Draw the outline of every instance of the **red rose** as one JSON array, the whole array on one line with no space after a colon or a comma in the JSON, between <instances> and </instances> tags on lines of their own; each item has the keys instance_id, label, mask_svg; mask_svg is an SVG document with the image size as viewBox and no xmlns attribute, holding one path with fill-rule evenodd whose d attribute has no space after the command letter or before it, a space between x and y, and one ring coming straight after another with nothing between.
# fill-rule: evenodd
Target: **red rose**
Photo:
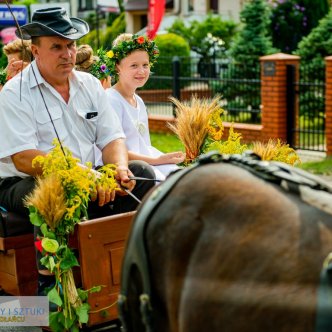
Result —
<instances>
[{"instance_id":1,"label":"red rose","mask_svg":"<svg viewBox=\"0 0 332 332\"><path fill-rule=\"evenodd\" d=\"M142 36L138 37L137 40L138 44L143 44L145 42L145 38Z\"/></svg>"},{"instance_id":2,"label":"red rose","mask_svg":"<svg viewBox=\"0 0 332 332\"><path fill-rule=\"evenodd\" d=\"M41 243L43 242L40 240L36 240L38 241L34 241L36 242L34 243L37 250L42 253L43 249Z\"/></svg>"}]
</instances>

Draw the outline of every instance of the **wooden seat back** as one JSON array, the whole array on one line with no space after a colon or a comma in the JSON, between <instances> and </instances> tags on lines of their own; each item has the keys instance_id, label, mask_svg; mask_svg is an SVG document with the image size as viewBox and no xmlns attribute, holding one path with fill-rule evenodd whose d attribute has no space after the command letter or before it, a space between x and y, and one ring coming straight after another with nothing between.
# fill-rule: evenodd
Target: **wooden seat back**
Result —
<instances>
[{"instance_id":1,"label":"wooden seat back","mask_svg":"<svg viewBox=\"0 0 332 332\"><path fill-rule=\"evenodd\" d=\"M116 302L120 288L120 276L122 260L126 241L135 211L116 215L88 221L79 224L77 230L81 272L82 285L83 289L89 289L95 286L103 286L100 292L94 293L89 295L89 303L91 307L91 311L89 319L89 325L95 325L119 318L118 317Z\"/></svg>"}]
</instances>

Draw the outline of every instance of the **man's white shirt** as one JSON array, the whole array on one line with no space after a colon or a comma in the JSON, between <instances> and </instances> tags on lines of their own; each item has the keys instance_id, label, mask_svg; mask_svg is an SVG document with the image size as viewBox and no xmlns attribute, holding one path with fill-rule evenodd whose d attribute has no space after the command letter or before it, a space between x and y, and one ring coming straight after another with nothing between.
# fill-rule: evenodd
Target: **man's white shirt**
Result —
<instances>
[{"instance_id":1,"label":"man's white shirt","mask_svg":"<svg viewBox=\"0 0 332 332\"><path fill-rule=\"evenodd\" d=\"M63 145L70 149L74 157L78 158L82 163L89 162L95 163L95 146L101 150L110 142L119 138L125 138L119 119L108 103L105 92L98 79L89 74L83 72L73 71L69 78L70 90L70 97L67 104L62 97L49 83L44 80L34 60L22 73L22 84L20 83L21 75L19 74L6 83L0 94L0 177L19 176L23 177L28 175L16 170L10 156L16 153L32 149L40 150L47 153L53 148L52 141L56 136L55 129ZM46 103L46 107L38 87L38 83ZM52 117L55 128L54 130L50 117Z\"/></svg>"}]
</instances>

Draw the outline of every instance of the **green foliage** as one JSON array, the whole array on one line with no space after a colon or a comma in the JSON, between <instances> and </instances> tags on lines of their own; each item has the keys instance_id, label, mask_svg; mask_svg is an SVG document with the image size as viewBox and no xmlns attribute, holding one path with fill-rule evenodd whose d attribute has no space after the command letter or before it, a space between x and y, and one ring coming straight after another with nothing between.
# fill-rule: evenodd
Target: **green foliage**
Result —
<instances>
[{"instance_id":1,"label":"green foliage","mask_svg":"<svg viewBox=\"0 0 332 332\"><path fill-rule=\"evenodd\" d=\"M210 34L215 37L224 41L226 49L229 48L230 44L232 40L236 34L237 29L237 25L235 22L228 20L222 20L220 16L216 16L208 15L204 21L200 22L195 20L191 22L186 26L183 20L177 19L173 24L168 30L168 32L176 34L183 37L189 43L190 49L205 57L210 55L209 52L210 45L208 42L204 42L209 33Z\"/></svg>"},{"instance_id":2,"label":"green foliage","mask_svg":"<svg viewBox=\"0 0 332 332\"><path fill-rule=\"evenodd\" d=\"M98 48L98 45L97 30L91 30L87 35L78 40L77 44L80 45L87 44L91 46L95 52ZM101 37L101 35L99 35L99 40ZM99 34L101 34L101 31L99 31Z\"/></svg>"},{"instance_id":3,"label":"green foliage","mask_svg":"<svg viewBox=\"0 0 332 332\"><path fill-rule=\"evenodd\" d=\"M0 45L0 68L3 68L7 67L8 62L7 57L4 53L3 50L3 46L4 46L1 42Z\"/></svg>"},{"instance_id":4,"label":"green foliage","mask_svg":"<svg viewBox=\"0 0 332 332\"><path fill-rule=\"evenodd\" d=\"M270 22L269 19L270 12L265 0L250 0L244 7L240 15L241 21L244 25L241 31L239 32L238 37L235 42L231 47L230 52L233 58L236 63L245 64L249 67L252 66L259 66L259 57L265 55L274 53L277 50L272 47L271 37L268 35Z\"/></svg>"},{"instance_id":5,"label":"green foliage","mask_svg":"<svg viewBox=\"0 0 332 332\"><path fill-rule=\"evenodd\" d=\"M195 20L187 24L181 19L177 19L168 30L170 32L182 36L189 44L191 50L202 56L198 64L198 70L202 78L203 77L215 77L215 66L214 62L216 57L219 59L227 57L226 52L237 32L237 25L235 22L227 20L222 20L220 16L208 15L204 21L200 22Z\"/></svg>"},{"instance_id":6,"label":"green foliage","mask_svg":"<svg viewBox=\"0 0 332 332\"><path fill-rule=\"evenodd\" d=\"M325 57L332 54L332 37L331 33L332 29L332 11L331 9L327 16L320 20L319 25L310 32L310 34L302 39L296 52L301 58L300 69L300 76L303 81L319 83L324 84L325 78ZM317 94L314 86L303 87L302 92L303 92L300 96L300 115L309 115L313 112L324 114L324 97L322 93ZM312 109L312 105L315 105L314 110Z\"/></svg>"},{"instance_id":7,"label":"green foliage","mask_svg":"<svg viewBox=\"0 0 332 332\"><path fill-rule=\"evenodd\" d=\"M124 13L121 13L113 22L111 26L107 27L106 30L101 39L101 43L105 49L109 49L112 47L112 43L115 38L122 33L124 33L126 28L125 15Z\"/></svg>"},{"instance_id":8,"label":"green foliage","mask_svg":"<svg viewBox=\"0 0 332 332\"><path fill-rule=\"evenodd\" d=\"M113 22L112 26L108 27L104 31L100 29L99 32L99 42L100 46L107 50L111 48L113 40L120 34L124 32L126 27L125 18L124 13L121 13ZM77 44L80 45L87 44L91 46L96 53L98 46L98 31L93 27L87 35L78 40Z\"/></svg>"},{"instance_id":9,"label":"green foliage","mask_svg":"<svg viewBox=\"0 0 332 332\"><path fill-rule=\"evenodd\" d=\"M280 49L284 52L291 53L296 49L299 42L304 36L308 35L311 30L318 25L319 20L327 14L329 9L329 5L328 0L270 0L272 6L271 19L271 31L274 46Z\"/></svg>"},{"instance_id":10,"label":"green foliage","mask_svg":"<svg viewBox=\"0 0 332 332\"><path fill-rule=\"evenodd\" d=\"M7 74L5 69L0 69L0 85L2 85L3 86L6 82Z\"/></svg>"},{"instance_id":11,"label":"green foliage","mask_svg":"<svg viewBox=\"0 0 332 332\"><path fill-rule=\"evenodd\" d=\"M160 56L165 56L169 57L177 55L177 56L184 57L188 57L190 52L190 49L188 44L186 40L182 37L172 33L170 33L166 34L160 35L155 38L155 41L159 49Z\"/></svg>"},{"instance_id":12,"label":"green foliage","mask_svg":"<svg viewBox=\"0 0 332 332\"><path fill-rule=\"evenodd\" d=\"M160 35L155 38L155 42L159 50L160 56L155 64L152 69L154 75L163 76L169 76L170 78L173 76L172 69L172 60L174 56L189 58L190 50L188 43L183 37L171 33ZM172 80L163 80L160 85L156 83L152 76L143 89L166 89L172 87ZM181 62L181 76L185 77L190 75L190 67L183 62Z\"/></svg>"},{"instance_id":13,"label":"green foliage","mask_svg":"<svg viewBox=\"0 0 332 332\"><path fill-rule=\"evenodd\" d=\"M308 36L304 37L300 43L297 51L296 52L297 55L301 56L301 62L306 63L311 63L317 67L315 68L324 68L324 57L332 54L332 37L331 33L332 29L332 11L331 9L327 16L322 19L317 27L312 30Z\"/></svg>"},{"instance_id":14,"label":"green foliage","mask_svg":"<svg viewBox=\"0 0 332 332\"><path fill-rule=\"evenodd\" d=\"M271 39L268 35L269 19L269 8L265 0L250 0L244 7L240 15L243 26L230 50L233 62L227 69L221 72L221 85L214 84L215 92L220 93L227 101L226 109L230 112L234 110L238 112L241 109L249 107L253 110L259 111L260 105L260 85L255 83L260 79L259 57L276 52L272 45ZM257 112L252 112L251 119L252 122L257 122ZM249 80L253 83L239 83L234 84L234 80Z\"/></svg>"}]
</instances>

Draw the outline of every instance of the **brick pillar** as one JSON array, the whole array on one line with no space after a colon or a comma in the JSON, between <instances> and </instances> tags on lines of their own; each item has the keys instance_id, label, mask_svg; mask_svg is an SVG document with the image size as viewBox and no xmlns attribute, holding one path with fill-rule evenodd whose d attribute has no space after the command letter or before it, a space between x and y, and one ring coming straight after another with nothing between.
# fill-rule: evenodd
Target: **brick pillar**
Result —
<instances>
[{"instance_id":1,"label":"brick pillar","mask_svg":"<svg viewBox=\"0 0 332 332\"><path fill-rule=\"evenodd\" d=\"M261 94L262 116L262 140L265 141L271 138L278 138L285 142L287 137L287 100L286 95L287 91L286 86L286 65L296 65L296 76L298 78L300 58L299 56L290 55L282 53L278 53L276 54L260 57L261 65Z\"/></svg>"},{"instance_id":2,"label":"brick pillar","mask_svg":"<svg viewBox=\"0 0 332 332\"><path fill-rule=\"evenodd\" d=\"M325 128L326 146L326 150L327 156L332 156L332 56L327 56L329 57L325 57L326 67L325 90Z\"/></svg>"}]
</instances>

